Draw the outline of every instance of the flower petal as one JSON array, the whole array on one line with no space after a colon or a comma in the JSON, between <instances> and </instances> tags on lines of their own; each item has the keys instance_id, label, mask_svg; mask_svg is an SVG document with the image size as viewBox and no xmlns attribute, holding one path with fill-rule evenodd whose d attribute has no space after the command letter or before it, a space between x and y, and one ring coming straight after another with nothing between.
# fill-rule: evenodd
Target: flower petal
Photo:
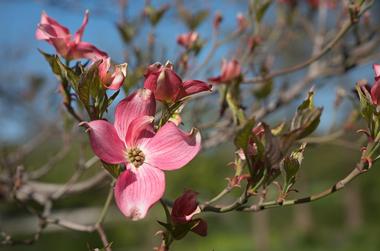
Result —
<instances>
[{"instance_id":1,"label":"flower petal","mask_svg":"<svg viewBox=\"0 0 380 251\"><path fill-rule=\"evenodd\" d=\"M145 161L150 164L162 170L173 170L181 168L194 158L201 148L201 137L198 130L194 129L189 133L182 132L173 122L167 122L157 133L157 134L146 143L144 152L146 157Z\"/></svg>"},{"instance_id":2,"label":"flower petal","mask_svg":"<svg viewBox=\"0 0 380 251\"><path fill-rule=\"evenodd\" d=\"M107 53L102 51L96 47L92 44L87 42L82 42L76 43L78 44L72 42L72 45L69 53L68 58L73 59L85 58L94 61L107 57L108 55Z\"/></svg>"},{"instance_id":3,"label":"flower petal","mask_svg":"<svg viewBox=\"0 0 380 251\"><path fill-rule=\"evenodd\" d=\"M376 81L374 85L372 87L370 92L371 96L372 103L376 105L379 105L380 103L380 81Z\"/></svg>"},{"instance_id":4,"label":"flower petal","mask_svg":"<svg viewBox=\"0 0 380 251\"><path fill-rule=\"evenodd\" d=\"M133 120L129 125L125 141L128 147L134 147L140 138L147 134L148 133L152 132L152 122L154 121L154 117L150 116L143 116Z\"/></svg>"},{"instance_id":5,"label":"flower petal","mask_svg":"<svg viewBox=\"0 0 380 251\"><path fill-rule=\"evenodd\" d=\"M200 211L196 197L199 194L191 190L187 190L184 194L177 198L174 202L172 210L171 215L172 218L175 223L183 223L191 220L194 215L201 212Z\"/></svg>"},{"instance_id":6,"label":"flower petal","mask_svg":"<svg viewBox=\"0 0 380 251\"><path fill-rule=\"evenodd\" d=\"M205 82L198 80L188 80L183 83L184 90L185 88L185 95L187 96L201 92L206 91L211 91L211 89L212 85L208 84Z\"/></svg>"},{"instance_id":7,"label":"flower petal","mask_svg":"<svg viewBox=\"0 0 380 251\"><path fill-rule=\"evenodd\" d=\"M376 81L380 79L380 64L373 64L373 68L375 73L375 79Z\"/></svg>"},{"instance_id":8,"label":"flower petal","mask_svg":"<svg viewBox=\"0 0 380 251\"><path fill-rule=\"evenodd\" d=\"M75 43L79 43L82 39L82 38L84 31L85 28L88 22L89 11L87 9L85 12L84 18L80 27L76 32L74 36L74 41Z\"/></svg>"},{"instance_id":9,"label":"flower petal","mask_svg":"<svg viewBox=\"0 0 380 251\"><path fill-rule=\"evenodd\" d=\"M102 160L108 163L112 164L116 164L125 162L125 158L124 153L126 149L124 144L119 138L113 125L106 121L102 120L96 120L89 122L85 122L81 124L87 126L89 131L90 141L92 148L96 155Z\"/></svg>"},{"instance_id":10,"label":"flower petal","mask_svg":"<svg viewBox=\"0 0 380 251\"><path fill-rule=\"evenodd\" d=\"M136 169L127 168L118 178L116 183L114 192L116 204L125 216L133 220L138 220L145 217L149 208L163 196L165 189L165 177L162 171L146 164L144 164Z\"/></svg>"},{"instance_id":11,"label":"flower petal","mask_svg":"<svg viewBox=\"0 0 380 251\"><path fill-rule=\"evenodd\" d=\"M193 221L198 221L198 224L190 230L193 231L195 233L196 233L201 236L207 236L207 232L208 228L207 222L202 219L196 219Z\"/></svg>"},{"instance_id":12,"label":"flower petal","mask_svg":"<svg viewBox=\"0 0 380 251\"><path fill-rule=\"evenodd\" d=\"M145 89L139 89L124 99L117 105L115 113L115 120L114 124L117 132L120 138L124 140L126 137L127 131L130 124L135 118L143 116L154 116L156 107L154 95L151 90Z\"/></svg>"},{"instance_id":13,"label":"flower petal","mask_svg":"<svg viewBox=\"0 0 380 251\"><path fill-rule=\"evenodd\" d=\"M40 22L36 31L36 39L41 40L46 40L52 37L70 37L70 33L68 29L64 26L60 24L55 20L52 18L48 16L46 12L42 12ZM47 34L46 30L46 26L50 27L49 28L49 32ZM41 26L45 26L45 31L40 29Z\"/></svg>"}]
</instances>

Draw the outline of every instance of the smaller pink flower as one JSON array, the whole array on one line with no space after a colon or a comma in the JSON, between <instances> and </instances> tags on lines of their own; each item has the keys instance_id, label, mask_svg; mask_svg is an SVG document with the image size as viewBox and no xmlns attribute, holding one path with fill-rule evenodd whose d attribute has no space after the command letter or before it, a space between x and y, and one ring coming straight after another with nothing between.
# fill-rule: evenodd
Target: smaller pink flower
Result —
<instances>
[{"instance_id":1,"label":"smaller pink flower","mask_svg":"<svg viewBox=\"0 0 380 251\"><path fill-rule=\"evenodd\" d=\"M104 86L105 87L112 90L118 90L122 85L127 75L127 70L128 66L127 63L122 64L113 66L111 66L111 59L112 58L108 57L107 58L103 58L98 68L99 70L99 76Z\"/></svg>"},{"instance_id":2,"label":"smaller pink flower","mask_svg":"<svg viewBox=\"0 0 380 251\"><path fill-rule=\"evenodd\" d=\"M173 122L168 122L155 132L153 124L156 103L153 94L149 89L139 89L121 101L117 106L115 112L115 120L113 124L103 120L96 120L83 123L88 129L91 146L95 154L106 163L115 164L125 164L126 170L118 176L114 191L116 204L125 216L133 220L138 220L145 217L149 209L153 205L163 196L165 189L165 176L163 171L180 169L195 157L201 148L200 142L202 138L197 130L193 130L189 133L183 132Z\"/></svg>"},{"instance_id":3,"label":"smaller pink flower","mask_svg":"<svg viewBox=\"0 0 380 251\"><path fill-rule=\"evenodd\" d=\"M201 211L198 205L196 198L198 194L195 192L190 190L186 190L184 194L177 198L174 202L171 214L171 217L174 224L185 224L193 221L197 222L196 226L190 230L202 236L207 236L207 223L202 219L193 219L194 215L199 214Z\"/></svg>"},{"instance_id":4,"label":"smaller pink flower","mask_svg":"<svg viewBox=\"0 0 380 251\"><path fill-rule=\"evenodd\" d=\"M193 48L195 44L199 37L199 34L196 32L190 32L182 34L177 37L177 43L187 49Z\"/></svg>"},{"instance_id":5,"label":"smaller pink flower","mask_svg":"<svg viewBox=\"0 0 380 251\"><path fill-rule=\"evenodd\" d=\"M222 63L221 71L221 75L216 77L210 78L209 77L209 81L213 82L217 84L226 83L238 78L241 77L242 73L241 67L239 62L236 60L229 61L223 60Z\"/></svg>"},{"instance_id":6,"label":"smaller pink flower","mask_svg":"<svg viewBox=\"0 0 380 251\"><path fill-rule=\"evenodd\" d=\"M199 80L188 80L184 82L182 80L175 72L171 63L167 62L164 67L158 63L149 66L145 74L144 87L151 90L154 94L156 99L163 102L172 103L176 102L184 98L197 93L207 91L211 91L211 85Z\"/></svg>"},{"instance_id":7,"label":"smaller pink flower","mask_svg":"<svg viewBox=\"0 0 380 251\"><path fill-rule=\"evenodd\" d=\"M378 64L374 64L373 67L375 74L375 82L371 88L370 92L371 96L372 103L376 105L380 105L380 65Z\"/></svg>"},{"instance_id":8,"label":"smaller pink flower","mask_svg":"<svg viewBox=\"0 0 380 251\"><path fill-rule=\"evenodd\" d=\"M57 21L50 17L44 12L42 12L40 22L36 31L35 35L37 40L44 40L55 47L57 53L68 60L84 58L91 59L102 57L106 57L108 55L106 53L100 50L90 43L81 41L84 31L86 25L88 21L88 11L86 11L81 27L77 30L73 38L67 27L60 24Z\"/></svg>"}]
</instances>

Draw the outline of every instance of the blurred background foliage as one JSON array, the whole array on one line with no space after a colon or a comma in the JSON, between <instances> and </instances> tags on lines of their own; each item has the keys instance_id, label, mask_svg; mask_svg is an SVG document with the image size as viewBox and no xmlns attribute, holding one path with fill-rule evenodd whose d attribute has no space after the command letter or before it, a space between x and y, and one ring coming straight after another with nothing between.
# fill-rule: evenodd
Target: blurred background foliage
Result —
<instances>
[{"instance_id":1,"label":"blurred background foliage","mask_svg":"<svg viewBox=\"0 0 380 251\"><path fill-rule=\"evenodd\" d=\"M64 113L60 107L62 102L56 93L55 80L36 48L49 48L34 41L33 34L42 9L72 29L80 22L84 9L90 9L91 16L86 35L96 45L110 53L116 61L133 61L129 47L123 43L124 34L118 35L117 21L119 17L117 1L70 1L42 0L36 1L0 1L0 22L6 33L2 32L0 41L2 46L0 68L0 128L1 151L5 154L22 145L45 128L54 125L60 128L65 127L65 123L56 123L58 118ZM262 251L269 250L351 251L358 250L375 251L380 250L380 218L378 214L380 209L379 184L380 170L376 165L370 173L361 177L342 191L327 198L307 205L273 209L256 213L244 213L234 212L223 214L206 213L204 217L209 225L209 235L205 239L190 233L184 240L173 243L173 250L190 251L196 250L235 251L253 250ZM356 142L356 135L346 135L342 138L325 144L312 144L308 146L296 188L301 196L323 190L348 173L360 156L360 144ZM234 174L228 165L233 159L233 144L223 144L213 149L204 151L186 167L176 172L167 172L166 198L176 198L188 187L199 192L202 201L214 196L226 185L225 178ZM127 221L113 204L105 222L105 229L114 250L150 250L161 241L159 236L153 237L160 228L156 221L163 218L162 208L158 205L154 206L147 218L138 222ZM0 246L1 250L13 251L24 250L36 251L45 250L67 251L82 250L102 246L96 233L89 234L76 232L50 226L35 244L28 246ZM96 217L107 195L108 185L104 184L96 190L65 198L54 204L55 212L81 222L92 222ZM38 223L20 205L0 202L0 230L5 230L18 238L30 237ZM92 155L86 137L80 132L74 132L81 137L75 137L66 156L42 181L63 183L70 177L80 158L88 159ZM246 12L246 1L195 1L186 5L191 10L207 10L210 14L199 28L202 37L210 31L213 13L217 10L224 14L226 30L234 29L235 16L238 11ZM172 23L177 17L170 9L163 21L156 29L156 41L163 48L160 54L151 59L151 63L173 58L178 51L174 49L176 35L187 30L183 26ZM28 170L36 169L46 162L46 158L58 152L62 143L67 138L54 130L47 139L29 154L24 163ZM346 73L343 77L328 80L349 90L358 79L373 76L369 66ZM329 108L333 107L335 93L328 84L317 92L316 103ZM334 112L326 109L319 134L326 133L331 127L340 128L342 118L333 116ZM223 48L216 54L214 67L195 77L204 78L215 75L218 71L220 58L227 57L229 48ZM289 51L282 61L288 65L298 61L309 51L296 48ZM144 5L143 1L130 1L130 7L126 16L138 16ZM286 113L293 113L294 103L289 109L275 114L267 120L274 122L286 118ZM150 25L145 25L136 35L145 45ZM347 114L352 107L348 102L336 113ZM102 167L98 164L85 172L84 179ZM161 6L168 1L153 1L154 6ZM71 128L73 122L68 119L67 128ZM374 22L378 22L378 15L373 15ZM380 10L376 4L373 13ZM231 200L234 193L224 199ZM292 81L292 77L287 77L287 81ZM272 9L270 15L276 15ZM168 33L171 39L167 41Z\"/></svg>"}]
</instances>

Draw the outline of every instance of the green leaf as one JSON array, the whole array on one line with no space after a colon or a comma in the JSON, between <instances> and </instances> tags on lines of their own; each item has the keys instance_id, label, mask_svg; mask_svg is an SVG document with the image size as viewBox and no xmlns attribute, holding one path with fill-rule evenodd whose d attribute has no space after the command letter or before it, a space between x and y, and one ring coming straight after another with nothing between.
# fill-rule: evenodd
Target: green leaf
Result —
<instances>
[{"instance_id":1,"label":"green leaf","mask_svg":"<svg viewBox=\"0 0 380 251\"><path fill-rule=\"evenodd\" d=\"M296 180L296 175L300 169L304 154L305 149L306 147L306 143L304 143L297 149L293 151L290 155L285 158L283 162L284 178L284 191L286 194L289 190L294 184Z\"/></svg>"},{"instance_id":2,"label":"green leaf","mask_svg":"<svg viewBox=\"0 0 380 251\"><path fill-rule=\"evenodd\" d=\"M49 64L53 73L59 77L61 77L61 70L59 64L58 65L59 57L56 55L54 55L46 53L43 51L39 49L37 50L43 55L45 59Z\"/></svg>"},{"instance_id":3,"label":"green leaf","mask_svg":"<svg viewBox=\"0 0 380 251\"><path fill-rule=\"evenodd\" d=\"M99 103L97 99L99 99L101 95L104 95L104 91L98 75L98 67L101 62L99 61L90 66L92 67L82 74L78 85L78 89L77 93L80 100L86 109L91 119L99 119L99 111L94 108L98 107Z\"/></svg>"},{"instance_id":4,"label":"green leaf","mask_svg":"<svg viewBox=\"0 0 380 251\"><path fill-rule=\"evenodd\" d=\"M295 116L293 117L290 130L291 130L290 135L296 140L307 136L311 134L318 126L320 121L320 117L323 110L322 108L318 108L314 107L313 100L314 93L311 90L308 94L308 96L297 109Z\"/></svg>"},{"instance_id":5,"label":"green leaf","mask_svg":"<svg viewBox=\"0 0 380 251\"><path fill-rule=\"evenodd\" d=\"M234 144L235 144L237 148L241 148L244 152L247 148L249 143L249 140L252 134L252 130L255 124L255 120L253 119L248 121L247 121L245 125L238 131L234 140Z\"/></svg>"},{"instance_id":6,"label":"green leaf","mask_svg":"<svg viewBox=\"0 0 380 251\"><path fill-rule=\"evenodd\" d=\"M273 89L273 81L271 80L269 80L258 89L254 90L254 92L253 92L256 98L261 99L263 99L269 96L271 93Z\"/></svg>"},{"instance_id":7,"label":"green leaf","mask_svg":"<svg viewBox=\"0 0 380 251\"><path fill-rule=\"evenodd\" d=\"M122 170L121 166L117 164L110 164L102 161L103 167L115 178L119 178L117 177L121 174Z\"/></svg>"},{"instance_id":8,"label":"green leaf","mask_svg":"<svg viewBox=\"0 0 380 251\"><path fill-rule=\"evenodd\" d=\"M195 30L199 25L203 23L209 15L209 11L207 10L200 10L192 14L188 12L188 11L184 9L180 9L179 14L180 17L184 22L190 31L191 30Z\"/></svg>"},{"instance_id":9,"label":"green leaf","mask_svg":"<svg viewBox=\"0 0 380 251\"><path fill-rule=\"evenodd\" d=\"M148 17L150 21L153 26L157 25L161 19L168 9L167 5L165 5L157 9L156 10L153 6L149 5L150 6L145 7L144 12L145 10L145 13Z\"/></svg>"},{"instance_id":10,"label":"green leaf","mask_svg":"<svg viewBox=\"0 0 380 251\"><path fill-rule=\"evenodd\" d=\"M266 1L259 6L256 12L256 21L260 23L266 12L270 6L272 2L271 0L268 0Z\"/></svg>"},{"instance_id":11,"label":"green leaf","mask_svg":"<svg viewBox=\"0 0 380 251\"><path fill-rule=\"evenodd\" d=\"M359 96L360 104L360 111L361 115L365 118L367 122L370 122L372 120L373 116L373 115L376 111L370 100L370 95L366 89L365 88L361 88L359 84L358 86L357 84L356 89Z\"/></svg>"},{"instance_id":12,"label":"green leaf","mask_svg":"<svg viewBox=\"0 0 380 251\"><path fill-rule=\"evenodd\" d=\"M136 33L136 31L133 25L128 23L124 23L122 24L117 24L117 28L121 36L125 43L130 43L134 37Z\"/></svg>"}]
</instances>

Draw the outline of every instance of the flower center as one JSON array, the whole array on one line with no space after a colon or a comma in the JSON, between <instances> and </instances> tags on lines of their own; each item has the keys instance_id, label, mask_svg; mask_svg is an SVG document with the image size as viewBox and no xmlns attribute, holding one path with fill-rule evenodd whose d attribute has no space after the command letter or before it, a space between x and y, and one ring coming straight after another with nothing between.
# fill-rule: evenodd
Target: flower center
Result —
<instances>
[{"instance_id":1,"label":"flower center","mask_svg":"<svg viewBox=\"0 0 380 251\"><path fill-rule=\"evenodd\" d=\"M131 148L127 150L127 154L129 162L135 166L136 168L140 166L144 163L145 157L144 153L139 149L137 148Z\"/></svg>"}]
</instances>

